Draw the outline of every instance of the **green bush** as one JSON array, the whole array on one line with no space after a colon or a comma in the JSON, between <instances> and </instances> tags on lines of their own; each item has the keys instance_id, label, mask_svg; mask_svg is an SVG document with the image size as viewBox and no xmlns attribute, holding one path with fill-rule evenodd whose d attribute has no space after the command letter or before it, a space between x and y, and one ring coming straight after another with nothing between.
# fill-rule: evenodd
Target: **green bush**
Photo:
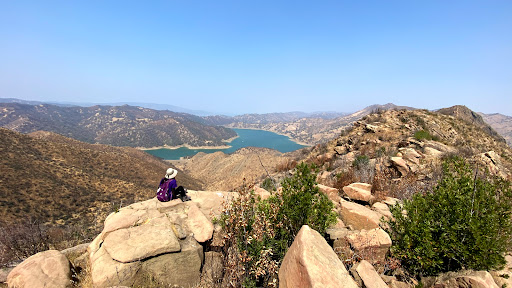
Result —
<instances>
[{"instance_id":1,"label":"green bush","mask_svg":"<svg viewBox=\"0 0 512 288\"><path fill-rule=\"evenodd\" d=\"M306 224L321 233L325 233L326 228L335 222L336 215L333 211L333 204L324 194L319 191L315 181L316 175L311 172L311 167L306 164L301 164L296 167L295 174L290 178L285 178L282 183L282 192L277 192L268 199L260 201L253 191L242 190L239 197L233 200L226 208L220 221L226 234L224 249L226 273L226 277L234 287L276 287L278 269L287 250L300 228Z\"/></svg>"},{"instance_id":2,"label":"green bush","mask_svg":"<svg viewBox=\"0 0 512 288\"><path fill-rule=\"evenodd\" d=\"M421 140L425 139L428 140L432 140L432 138L431 134L427 131L423 130L418 130L420 131L415 132L414 137L416 140Z\"/></svg>"},{"instance_id":3,"label":"green bush","mask_svg":"<svg viewBox=\"0 0 512 288\"><path fill-rule=\"evenodd\" d=\"M412 200L404 202L403 206L397 205L391 209L395 221L390 221L388 230L393 242L391 250L393 256L401 260L402 264L411 272L416 275L434 275L444 272L463 269L486 270L497 268L505 263L504 254L509 246L512 233L511 214L512 191L509 183L501 179L488 180L476 177L469 165L463 159L453 158L443 163L443 174L442 178L433 191L425 194L418 193L413 196ZM403 214L402 210L408 211Z\"/></svg>"}]
</instances>

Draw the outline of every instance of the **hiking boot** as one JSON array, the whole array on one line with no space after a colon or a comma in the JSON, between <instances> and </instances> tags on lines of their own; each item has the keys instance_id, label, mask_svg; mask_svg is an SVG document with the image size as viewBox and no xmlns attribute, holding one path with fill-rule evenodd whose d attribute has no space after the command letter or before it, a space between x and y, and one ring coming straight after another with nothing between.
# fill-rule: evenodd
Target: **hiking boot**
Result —
<instances>
[{"instance_id":1,"label":"hiking boot","mask_svg":"<svg viewBox=\"0 0 512 288\"><path fill-rule=\"evenodd\" d=\"M182 197L181 198L182 202L190 201L191 199L191 197L189 196L184 196Z\"/></svg>"}]
</instances>

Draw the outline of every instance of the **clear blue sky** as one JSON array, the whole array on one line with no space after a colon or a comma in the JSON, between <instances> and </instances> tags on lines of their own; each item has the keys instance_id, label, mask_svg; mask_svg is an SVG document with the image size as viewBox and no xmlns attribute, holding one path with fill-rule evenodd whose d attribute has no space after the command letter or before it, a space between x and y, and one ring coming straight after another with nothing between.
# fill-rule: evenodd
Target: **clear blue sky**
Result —
<instances>
[{"instance_id":1,"label":"clear blue sky","mask_svg":"<svg viewBox=\"0 0 512 288\"><path fill-rule=\"evenodd\" d=\"M0 97L31 100L87 102L132 102L165 103L192 109L238 114L251 112L324 111L352 112L372 104L392 103L428 109L435 109L460 104L480 112L512 115L512 1L483 0L479 1L410 1L280 1L276 0L196 1L5 1L0 1Z\"/></svg>"}]
</instances>

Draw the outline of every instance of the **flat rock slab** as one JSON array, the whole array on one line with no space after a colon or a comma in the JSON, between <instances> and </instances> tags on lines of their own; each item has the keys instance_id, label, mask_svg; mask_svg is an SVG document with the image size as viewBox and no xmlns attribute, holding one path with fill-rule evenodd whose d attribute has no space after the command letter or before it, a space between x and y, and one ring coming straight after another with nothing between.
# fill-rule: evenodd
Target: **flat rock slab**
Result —
<instances>
[{"instance_id":1,"label":"flat rock slab","mask_svg":"<svg viewBox=\"0 0 512 288\"><path fill-rule=\"evenodd\" d=\"M67 258L60 252L56 250L49 250L38 253L28 258L12 270L9 274L7 278L8 287L19 288L34 288L53 287L57 288L64 287L72 287L71 276L71 265Z\"/></svg>"},{"instance_id":2,"label":"flat rock slab","mask_svg":"<svg viewBox=\"0 0 512 288\"><path fill-rule=\"evenodd\" d=\"M351 199L356 200L368 202L373 201L374 197L371 193L372 186L371 184L363 183L353 183L349 185L344 187L343 186L343 190L347 196Z\"/></svg>"},{"instance_id":3,"label":"flat rock slab","mask_svg":"<svg viewBox=\"0 0 512 288\"><path fill-rule=\"evenodd\" d=\"M284 288L307 287L319 287L332 288L336 287L357 288L357 285L346 270L344 265L323 237L316 231L304 225L296 236L294 241L285 256L279 271L279 287Z\"/></svg>"},{"instance_id":4,"label":"flat rock slab","mask_svg":"<svg viewBox=\"0 0 512 288\"><path fill-rule=\"evenodd\" d=\"M355 203L346 201L342 199L341 202L341 216L343 221L346 225L350 225L356 230L360 230L364 229L368 230L378 228L380 223L381 215L378 213L362 205Z\"/></svg>"},{"instance_id":5,"label":"flat rock slab","mask_svg":"<svg viewBox=\"0 0 512 288\"><path fill-rule=\"evenodd\" d=\"M364 258L373 261L371 262L383 261L392 244L392 241L390 237L382 228L376 228L371 230L362 230L358 232L353 233L347 236L347 240L352 248L359 253L364 255Z\"/></svg>"},{"instance_id":6,"label":"flat rock slab","mask_svg":"<svg viewBox=\"0 0 512 288\"><path fill-rule=\"evenodd\" d=\"M177 238L167 217L161 217L148 220L145 224L124 229L117 230L112 232L106 236L104 241L103 246L113 259L123 263L127 263L136 261L165 253L180 251L180 245Z\"/></svg>"}]
</instances>

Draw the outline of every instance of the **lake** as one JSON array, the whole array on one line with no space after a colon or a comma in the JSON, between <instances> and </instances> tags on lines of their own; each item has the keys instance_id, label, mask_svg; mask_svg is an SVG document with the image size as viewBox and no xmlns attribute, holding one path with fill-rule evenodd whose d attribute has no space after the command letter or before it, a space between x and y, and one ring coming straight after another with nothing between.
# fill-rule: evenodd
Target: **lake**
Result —
<instances>
[{"instance_id":1,"label":"lake","mask_svg":"<svg viewBox=\"0 0 512 288\"><path fill-rule=\"evenodd\" d=\"M190 149L185 147L181 147L176 149L169 149L161 148L163 149L146 150L144 151L157 157L167 160L178 160L183 157L193 156L199 152L212 153L219 151L221 151L227 154L232 153L241 148L246 147L259 147L270 148L284 153L294 151L299 149L305 147L292 141L286 136L281 135L271 132L262 130L242 129L232 129L240 136L226 145L231 145L231 147L227 149Z\"/></svg>"}]
</instances>

